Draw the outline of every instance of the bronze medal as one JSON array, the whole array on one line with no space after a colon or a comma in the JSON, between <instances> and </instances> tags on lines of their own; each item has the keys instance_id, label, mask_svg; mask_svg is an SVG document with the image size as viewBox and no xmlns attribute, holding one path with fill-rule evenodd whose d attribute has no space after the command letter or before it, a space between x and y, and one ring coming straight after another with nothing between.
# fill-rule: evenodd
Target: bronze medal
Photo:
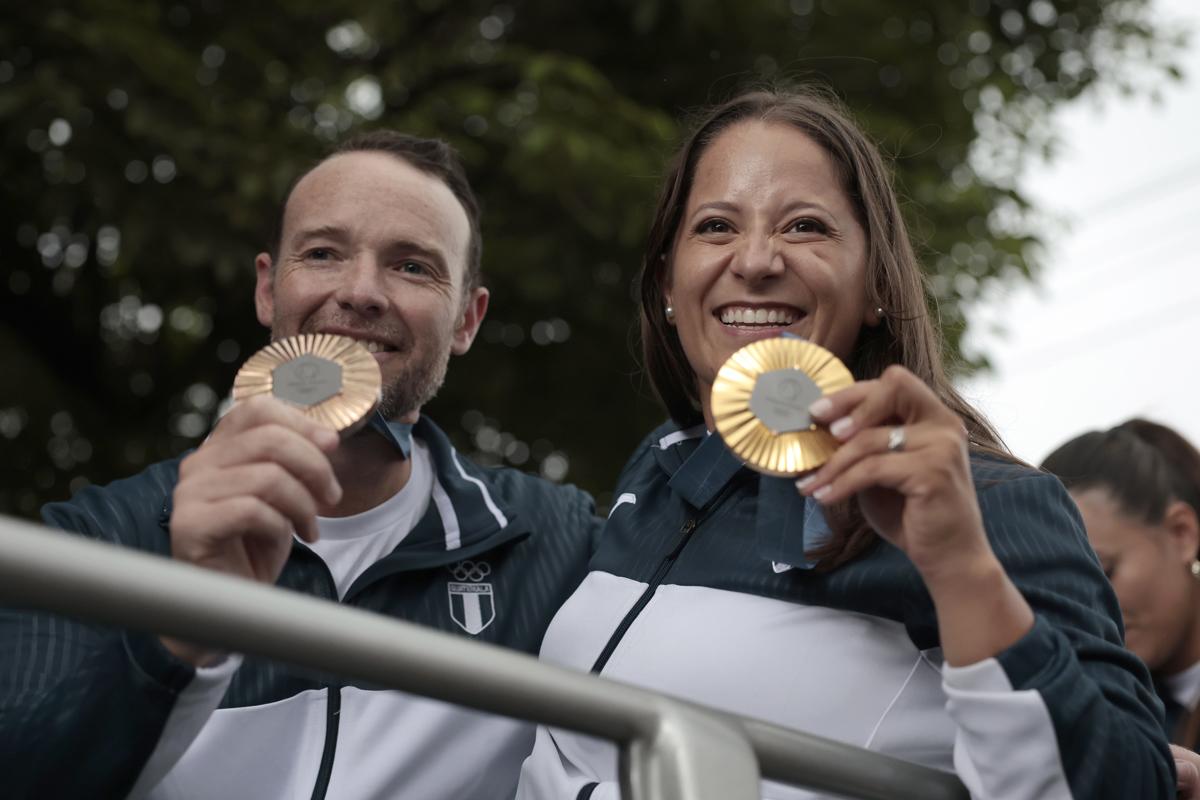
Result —
<instances>
[{"instance_id":1,"label":"bronze medal","mask_svg":"<svg viewBox=\"0 0 1200 800\"><path fill-rule=\"evenodd\" d=\"M350 431L374 410L381 397L381 373L376 360L365 347L351 338L332 334L301 334L272 342L245 362L236 375L232 395L235 402L260 394L269 394L300 409L308 417L339 432Z\"/></svg>"},{"instance_id":2,"label":"bronze medal","mask_svg":"<svg viewBox=\"0 0 1200 800\"><path fill-rule=\"evenodd\" d=\"M828 350L801 338L781 337L753 342L734 353L719 370L712 388L711 409L715 427L729 448L756 471L787 478L815 468L826 462L839 445L838 440L823 427L818 427L808 415L808 406L821 397L851 385L855 381L846 366Z\"/></svg>"}]
</instances>

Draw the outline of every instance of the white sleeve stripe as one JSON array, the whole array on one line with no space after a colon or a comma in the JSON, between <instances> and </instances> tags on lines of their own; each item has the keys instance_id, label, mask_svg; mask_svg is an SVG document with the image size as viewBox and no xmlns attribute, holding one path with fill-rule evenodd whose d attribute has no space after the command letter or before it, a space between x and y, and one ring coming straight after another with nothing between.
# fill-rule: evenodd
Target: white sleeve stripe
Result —
<instances>
[{"instance_id":1,"label":"white sleeve stripe","mask_svg":"<svg viewBox=\"0 0 1200 800\"><path fill-rule=\"evenodd\" d=\"M506 517L493 500L485 485L479 479L469 476L461 465L458 459L456 450L451 450L452 459L461 477L465 480L476 485L479 489L485 504L501 528L507 527L508 521Z\"/></svg>"},{"instance_id":2,"label":"white sleeve stripe","mask_svg":"<svg viewBox=\"0 0 1200 800\"><path fill-rule=\"evenodd\" d=\"M205 668L197 668L193 678L176 699L155 749L141 771L128 798L143 798L162 781L191 745L223 698L234 674L241 665L242 657L238 654L230 654L220 664Z\"/></svg>"},{"instance_id":3,"label":"white sleeve stripe","mask_svg":"<svg viewBox=\"0 0 1200 800\"><path fill-rule=\"evenodd\" d=\"M447 494L435 475L431 492L432 498L442 520L444 530L446 550L458 549L461 545L461 530L456 512Z\"/></svg>"},{"instance_id":4,"label":"white sleeve stripe","mask_svg":"<svg viewBox=\"0 0 1200 800\"><path fill-rule=\"evenodd\" d=\"M608 516L611 517L618 507L625 503L636 505L637 499L635 494L627 492L621 494L610 509Z\"/></svg>"},{"instance_id":5,"label":"white sleeve stripe","mask_svg":"<svg viewBox=\"0 0 1200 800\"><path fill-rule=\"evenodd\" d=\"M665 450L678 443L689 439L696 438L706 433L708 428L703 424L699 424L690 428L684 430L676 431L661 438L658 442L658 449Z\"/></svg>"}]
</instances>

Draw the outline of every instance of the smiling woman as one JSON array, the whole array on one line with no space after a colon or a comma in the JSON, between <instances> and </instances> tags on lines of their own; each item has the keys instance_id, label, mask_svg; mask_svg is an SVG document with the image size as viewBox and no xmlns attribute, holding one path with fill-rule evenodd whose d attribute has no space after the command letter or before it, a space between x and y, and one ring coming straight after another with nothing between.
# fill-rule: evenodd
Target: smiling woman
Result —
<instances>
[{"instance_id":1,"label":"smiling woman","mask_svg":"<svg viewBox=\"0 0 1200 800\"><path fill-rule=\"evenodd\" d=\"M1120 643L1117 605L1060 483L1008 457L991 426L949 386L917 263L886 167L874 147L833 101L814 93L757 93L738 97L706 114L684 143L667 176L643 260L641 318L646 369L672 420L648 436L627 464L589 576L550 624L541 651L542 658L958 773L976 798L1166 797L1175 790L1170 761L1144 672ZM804 337L843 358L858 383L819 399L808 410L842 445L827 463L798 480L751 473L712 431L711 387L719 368L740 346L785 333ZM613 747L560 730L542 729L521 777L523 797L616 798L617 754ZM794 789L764 783L765 798L810 797Z\"/></svg>"},{"instance_id":2,"label":"smiling woman","mask_svg":"<svg viewBox=\"0 0 1200 800\"><path fill-rule=\"evenodd\" d=\"M706 424L713 426L707 400L715 374L732 353L748 342L789 331L820 342L842 359L848 358L860 327L879 325L881 317L867 307L864 285L866 237L830 157L815 142L785 123L746 121L729 128L701 158L669 259L674 267L666 277L664 300L675 309L677 333L688 361L695 368Z\"/></svg>"}]
</instances>

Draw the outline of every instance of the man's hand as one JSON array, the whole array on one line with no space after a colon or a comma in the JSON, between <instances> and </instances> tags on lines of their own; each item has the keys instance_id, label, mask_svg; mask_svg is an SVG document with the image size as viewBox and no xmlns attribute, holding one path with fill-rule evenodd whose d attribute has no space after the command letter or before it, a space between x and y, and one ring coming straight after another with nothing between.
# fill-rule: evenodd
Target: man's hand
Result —
<instances>
[{"instance_id":1,"label":"man's hand","mask_svg":"<svg viewBox=\"0 0 1200 800\"><path fill-rule=\"evenodd\" d=\"M181 462L170 521L172 557L200 566L273 585L290 553L293 530L306 543L317 540L316 518L319 506L336 504L343 494L326 454L338 447L339 434L308 419L300 411L272 398L259 396L238 404L223 418L205 444ZM219 661L221 655L164 637L163 644L179 657L199 666Z\"/></svg>"}]
</instances>

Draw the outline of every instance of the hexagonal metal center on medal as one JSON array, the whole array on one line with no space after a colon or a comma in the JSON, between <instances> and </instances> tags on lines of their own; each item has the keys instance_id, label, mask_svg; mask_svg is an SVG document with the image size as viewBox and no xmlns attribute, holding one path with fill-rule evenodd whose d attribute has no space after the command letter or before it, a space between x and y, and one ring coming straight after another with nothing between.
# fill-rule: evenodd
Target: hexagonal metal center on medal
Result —
<instances>
[{"instance_id":1,"label":"hexagonal metal center on medal","mask_svg":"<svg viewBox=\"0 0 1200 800\"><path fill-rule=\"evenodd\" d=\"M342 390L342 367L333 361L315 356L306 354L279 365L272 372L272 392L276 397L296 405L308 407L316 405L337 395Z\"/></svg>"},{"instance_id":2,"label":"hexagonal metal center on medal","mask_svg":"<svg viewBox=\"0 0 1200 800\"><path fill-rule=\"evenodd\" d=\"M823 395L822 391L806 373L798 369L785 368L768 371L758 376L749 400L749 408L767 428L776 434L809 430L814 427L807 408Z\"/></svg>"}]
</instances>

